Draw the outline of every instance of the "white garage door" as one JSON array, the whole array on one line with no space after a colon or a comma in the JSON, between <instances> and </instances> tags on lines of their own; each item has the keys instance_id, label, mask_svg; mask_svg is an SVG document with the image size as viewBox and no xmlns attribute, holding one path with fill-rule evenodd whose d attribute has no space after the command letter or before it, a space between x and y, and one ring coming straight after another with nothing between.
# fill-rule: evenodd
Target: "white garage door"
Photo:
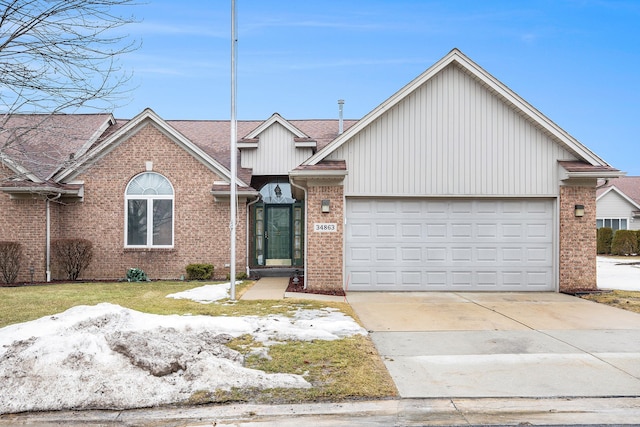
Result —
<instances>
[{"instance_id":1,"label":"white garage door","mask_svg":"<svg viewBox=\"0 0 640 427\"><path fill-rule=\"evenodd\" d=\"M346 247L346 268L348 290L376 291L387 290L534 291L550 291L555 289L553 269L554 201L550 199L490 199L371 199L347 198Z\"/></svg>"}]
</instances>

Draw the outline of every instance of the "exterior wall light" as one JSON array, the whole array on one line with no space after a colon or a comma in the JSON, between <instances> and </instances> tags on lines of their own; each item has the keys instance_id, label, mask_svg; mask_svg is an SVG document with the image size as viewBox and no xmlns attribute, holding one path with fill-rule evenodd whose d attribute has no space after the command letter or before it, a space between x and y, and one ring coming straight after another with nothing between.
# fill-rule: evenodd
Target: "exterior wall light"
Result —
<instances>
[{"instance_id":1,"label":"exterior wall light","mask_svg":"<svg viewBox=\"0 0 640 427\"><path fill-rule=\"evenodd\" d=\"M584 211L584 205L575 205L575 217L583 217L585 212Z\"/></svg>"},{"instance_id":2,"label":"exterior wall light","mask_svg":"<svg viewBox=\"0 0 640 427\"><path fill-rule=\"evenodd\" d=\"M324 213L329 213L330 211L330 200L322 200L321 203L321 212Z\"/></svg>"}]
</instances>

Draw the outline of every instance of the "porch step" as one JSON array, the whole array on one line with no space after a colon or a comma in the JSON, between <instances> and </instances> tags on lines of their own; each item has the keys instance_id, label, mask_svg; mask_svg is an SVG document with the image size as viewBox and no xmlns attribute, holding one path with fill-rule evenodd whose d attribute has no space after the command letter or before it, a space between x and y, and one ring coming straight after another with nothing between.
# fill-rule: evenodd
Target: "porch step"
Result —
<instances>
[{"instance_id":1,"label":"porch step","mask_svg":"<svg viewBox=\"0 0 640 427\"><path fill-rule=\"evenodd\" d=\"M297 270L299 275L303 275L305 271L301 268L291 267L271 267L267 268L260 268L250 269L250 277L290 277L294 276L294 275Z\"/></svg>"}]
</instances>

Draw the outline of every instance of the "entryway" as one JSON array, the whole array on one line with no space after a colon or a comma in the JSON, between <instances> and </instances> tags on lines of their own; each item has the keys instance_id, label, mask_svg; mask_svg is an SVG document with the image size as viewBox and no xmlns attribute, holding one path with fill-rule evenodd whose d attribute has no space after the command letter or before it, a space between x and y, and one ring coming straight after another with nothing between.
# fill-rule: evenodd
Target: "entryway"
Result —
<instances>
[{"instance_id":1,"label":"entryway","mask_svg":"<svg viewBox=\"0 0 640 427\"><path fill-rule=\"evenodd\" d=\"M262 268L303 267L303 252L304 232L303 203L292 198L290 184L277 181L266 183L260 191L262 196L261 201L252 206L252 213L253 223L251 241L252 267Z\"/></svg>"}]
</instances>

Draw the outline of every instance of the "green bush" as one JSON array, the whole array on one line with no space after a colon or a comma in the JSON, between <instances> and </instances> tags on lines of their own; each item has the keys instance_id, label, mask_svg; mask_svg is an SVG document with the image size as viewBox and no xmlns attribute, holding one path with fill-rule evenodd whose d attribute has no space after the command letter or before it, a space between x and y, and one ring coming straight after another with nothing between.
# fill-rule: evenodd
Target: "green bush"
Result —
<instances>
[{"instance_id":1,"label":"green bush","mask_svg":"<svg viewBox=\"0 0 640 427\"><path fill-rule=\"evenodd\" d=\"M189 280L209 280L213 277L214 271L214 265L205 263L193 263L186 266L187 278Z\"/></svg>"},{"instance_id":2,"label":"green bush","mask_svg":"<svg viewBox=\"0 0 640 427\"><path fill-rule=\"evenodd\" d=\"M247 280L248 278L248 276L246 272L242 272L240 273L236 273L236 281L239 280ZM229 272L226 276L226 280L230 280L230 275Z\"/></svg>"},{"instance_id":3,"label":"green bush","mask_svg":"<svg viewBox=\"0 0 640 427\"><path fill-rule=\"evenodd\" d=\"M636 254L638 251L638 241L636 232L632 230L617 230L614 235L611 246L611 253L614 255L627 255Z\"/></svg>"},{"instance_id":4,"label":"green bush","mask_svg":"<svg viewBox=\"0 0 640 427\"><path fill-rule=\"evenodd\" d=\"M92 244L89 240L78 238L73 238L69 239L64 239L54 240L51 245L53 260L66 275L68 280L75 280L80 276L82 272L90 263L93 257L93 248Z\"/></svg>"},{"instance_id":5,"label":"green bush","mask_svg":"<svg viewBox=\"0 0 640 427\"><path fill-rule=\"evenodd\" d=\"M597 230L597 254L611 254L611 247L613 236L613 232L612 228L608 227L602 227Z\"/></svg>"},{"instance_id":6,"label":"green bush","mask_svg":"<svg viewBox=\"0 0 640 427\"><path fill-rule=\"evenodd\" d=\"M127 281L132 282L140 282L147 281L149 280L146 274L142 269L136 268L131 268L127 271L126 278L127 276Z\"/></svg>"},{"instance_id":7,"label":"green bush","mask_svg":"<svg viewBox=\"0 0 640 427\"><path fill-rule=\"evenodd\" d=\"M0 273L2 276L4 283L10 284L16 281L22 260L22 245L17 242L4 241L0 243Z\"/></svg>"}]
</instances>

